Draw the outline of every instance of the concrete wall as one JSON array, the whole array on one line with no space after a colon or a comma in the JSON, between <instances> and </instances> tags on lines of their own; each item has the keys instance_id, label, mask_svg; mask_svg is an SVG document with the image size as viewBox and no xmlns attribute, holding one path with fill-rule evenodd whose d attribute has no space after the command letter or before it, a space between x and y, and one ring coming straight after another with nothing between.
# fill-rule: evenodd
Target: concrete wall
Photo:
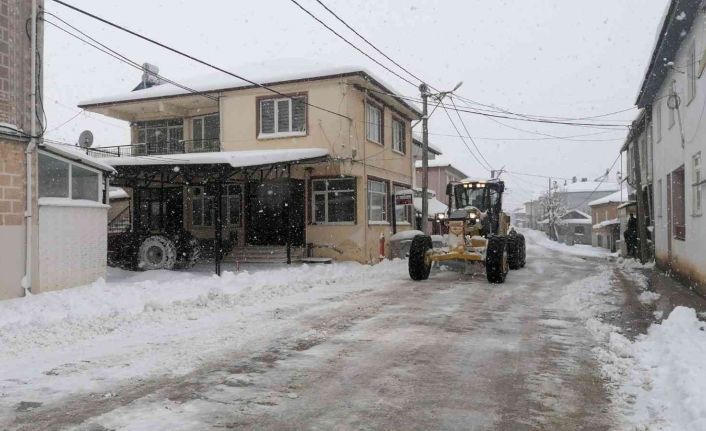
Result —
<instances>
[{"instance_id":1,"label":"concrete wall","mask_svg":"<svg viewBox=\"0 0 706 431\"><path fill-rule=\"evenodd\" d=\"M41 239L39 249L39 284L33 287L33 293L37 293L73 287L92 282L105 275L107 255L107 218L108 206L97 203L85 203L77 204L76 201L66 200L60 204L55 200L49 205L44 205L40 200L39 215L39 235Z\"/></svg>"},{"instance_id":2,"label":"concrete wall","mask_svg":"<svg viewBox=\"0 0 706 431\"><path fill-rule=\"evenodd\" d=\"M704 62L702 54L706 48L706 29L703 12L699 12L699 16L695 18L692 30L683 38L680 50L673 61L678 66L677 71L669 72L656 98L655 106L650 107L653 116L652 120L651 147L654 156L652 160L653 167L655 206L654 236L656 260L661 267L670 269L676 275L701 289L702 294L706 294L706 254L703 249L706 242L706 218L694 208L692 177L693 171L692 158L696 153L701 152L702 162L702 181L706 174L706 170L703 166L706 155L706 128L703 123L706 119L702 116L706 100L706 73L701 74L699 66ZM667 175L683 165L685 169L685 214L686 236L684 240L675 238L668 228L668 208L671 203L667 201ZM669 109L666 105L666 98L669 93L673 81L675 90L681 101L679 110L682 126L676 120L674 125L670 125ZM688 54L691 43L695 44L696 89L695 96L691 101L687 90L687 79L686 68L692 61ZM661 105L661 139L655 132L656 115L659 111L657 104ZM700 184L702 200L706 199L706 184ZM682 132L685 138L684 147L681 141ZM671 254L668 248L671 237Z\"/></svg>"}]
</instances>

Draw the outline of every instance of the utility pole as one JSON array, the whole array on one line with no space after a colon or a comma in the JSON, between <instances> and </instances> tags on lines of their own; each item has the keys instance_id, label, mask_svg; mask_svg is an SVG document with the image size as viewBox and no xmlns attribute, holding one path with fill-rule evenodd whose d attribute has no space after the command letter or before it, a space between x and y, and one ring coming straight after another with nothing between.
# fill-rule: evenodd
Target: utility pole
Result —
<instances>
[{"instance_id":1,"label":"utility pole","mask_svg":"<svg viewBox=\"0 0 706 431\"><path fill-rule=\"evenodd\" d=\"M423 82L419 87L423 103L422 118L422 202L422 231L426 236L428 233L428 152L428 99L429 95L428 86Z\"/></svg>"},{"instance_id":2,"label":"utility pole","mask_svg":"<svg viewBox=\"0 0 706 431\"><path fill-rule=\"evenodd\" d=\"M646 226L645 223L645 205L642 187L641 174L641 166L639 138L635 137L633 138L634 152L633 161L635 164L635 184L637 205L638 245L638 256L641 263L644 264L647 260Z\"/></svg>"}]
</instances>

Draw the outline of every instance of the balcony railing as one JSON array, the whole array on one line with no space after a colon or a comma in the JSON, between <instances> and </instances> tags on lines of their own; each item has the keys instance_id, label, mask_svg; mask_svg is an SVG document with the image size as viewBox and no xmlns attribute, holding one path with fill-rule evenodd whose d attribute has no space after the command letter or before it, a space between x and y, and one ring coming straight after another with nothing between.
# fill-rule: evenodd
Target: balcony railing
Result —
<instances>
[{"instance_id":1,"label":"balcony railing","mask_svg":"<svg viewBox=\"0 0 706 431\"><path fill-rule=\"evenodd\" d=\"M87 149L87 154L91 156L99 158L106 157L117 157L130 156L134 157L154 155L163 155L193 153L210 152L216 152L220 151L220 141L217 139L203 139L201 140L182 140L169 142L149 143L143 143L128 145L99 147Z\"/></svg>"}]
</instances>

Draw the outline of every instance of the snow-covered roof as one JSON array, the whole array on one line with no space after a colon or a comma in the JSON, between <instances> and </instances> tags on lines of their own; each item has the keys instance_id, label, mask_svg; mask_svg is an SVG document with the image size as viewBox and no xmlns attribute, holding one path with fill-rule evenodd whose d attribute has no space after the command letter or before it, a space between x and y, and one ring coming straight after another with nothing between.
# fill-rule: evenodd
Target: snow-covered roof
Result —
<instances>
[{"instance_id":1,"label":"snow-covered roof","mask_svg":"<svg viewBox=\"0 0 706 431\"><path fill-rule=\"evenodd\" d=\"M435 215L439 213L446 213L448 209L447 205L435 198L430 198L432 199L428 199L428 212L429 218L434 218ZM422 210L422 197L414 197L413 200L414 206L416 211L421 212Z\"/></svg>"},{"instance_id":2,"label":"snow-covered roof","mask_svg":"<svg viewBox=\"0 0 706 431\"><path fill-rule=\"evenodd\" d=\"M421 134L417 132L413 132L413 144L418 146L421 148L423 144L422 141L422 136ZM441 155L442 153L441 149L437 146L430 142L428 142L428 147L429 151L437 155Z\"/></svg>"},{"instance_id":3,"label":"snow-covered roof","mask_svg":"<svg viewBox=\"0 0 706 431\"><path fill-rule=\"evenodd\" d=\"M109 199L112 200L125 199L130 198L128 194L124 189L116 187L111 187L109 191Z\"/></svg>"},{"instance_id":4,"label":"snow-covered roof","mask_svg":"<svg viewBox=\"0 0 706 431\"><path fill-rule=\"evenodd\" d=\"M337 66L325 65L305 59L279 59L246 64L231 68L224 67L253 82L246 81L221 72L213 72L194 77L176 80L181 85L200 92L211 92L242 89L256 87L252 82L268 86L283 83L330 78L341 76L359 74L389 92L402 96L399 92L367 69L359 66ZM79 107L87 107L124 102L169 97L193 94L189 91L168 82L148 88L80 101ZM400 102L416 113L422 115L417 107L400 99Z\"/></svg>"},{"instance_id":5,"label":"snow-covered roof","mask_svg":"<svg viewBox=\"0 0 706 431\"><path fill-rule=\"evenodd\" d=\"M599 229L607 226L619 224L620 223L619 219L615 219L605 220L597 224L593 225L593 229Z\"/></svg>"},{"instance_id":6,"label":"snow-covered roof","mask_svg":"<svg viewBox=\"0 0 706 431\"><path fill-rule=\"evenodd\" d=\"M614 193L590 202L588 205L591 206L595 206L610 203L621 203L626 202L630 199L628 199L629 192L627 188L621 190Z\"/></svg>"},{"instance_id":7,"label":"snow-covered roof","mask_svg":"<svg viewBox=\"0 0 706 431\"><path fill-rule=\"evenodd\" d=\"M250 150L197 153L144 156L129 156L105 158L105 162L113 166L139 166L162 165L186 165L209 164L227 164L233 167L259 166L285 162L289 162L320 158L328 155L328 150L320 148L305 148L301 149Z\"/></svg>"},{"instance_id":8,"label":"snow-covered roof","mask_svg":"<svg viewBox=\"0 0 706 431\"><path fill-rule=\"evenodd\" d=\"M558 222L558 224L566 225L577 224L590 224L593 222L589 219L563 219Z\"/></svg>"},{"instance_id":9,"label":"snow-covered roof","mask_svg":"<svg viewBox=\"0 0 706 431\"><path fill-rule=\"evenodd\" d=\"M462 174L462 176L467 176L462 170L458 168L448 161L444 159L440 158L436 158L428 161L428 168L442 168L447 167L455 170ZM415 168L422 168L422 160L415 160Z\"/></svg>"},{"instance_id":10,"label":"snow-covered roof","mask_svg":"<svg viewBox=\"0 0 706 431\"><path fill-rule=\"evenodd\" d=\"M587 181L585 182L579 182L567 184L566 186L561 186L559 191L563 193L593 192L594 191L602 192L607 191L616 191L620 189L619 185L615 183L605 181L603 182Z\"/></svg>"},{"instance_id":11,"label":"snow-covered roof","mask_svg":"<svg viewBox=\"0 0 706 431\"><path fill-rule=\"evenodd\" d=\"M96 168L105 172L115 172L115 169L111 165L106 163L102 160L89 156L79 147L75 147L68 145L59 145L45 142L39 147L45 150L52 153L77 162Z\"/></svg>"}]
</instances>

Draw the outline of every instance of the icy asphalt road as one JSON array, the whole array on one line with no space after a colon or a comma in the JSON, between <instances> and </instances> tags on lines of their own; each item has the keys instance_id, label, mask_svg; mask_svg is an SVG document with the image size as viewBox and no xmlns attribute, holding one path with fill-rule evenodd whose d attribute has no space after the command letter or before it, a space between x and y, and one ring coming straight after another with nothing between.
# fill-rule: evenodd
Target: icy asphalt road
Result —
<instances>
[{"instance_id":1,"label":"icy asphalt road","mask_svg":"<svg viewBox=\"0 0 706 431\"><path fill-rule=\"evenodd\" d=\"M0 430L198 430L211 429L430 430L614 429L615 424L607 390L592 352L594 342L584 324L572 310L556 305L564 285L595 274L605 263L568 256L530 244L527 268L510 273L505 285L488 285L482 277L461 276L453 272L436 272L427 282L415 283L404 276L404 265L390 264L391 277L370 276L348 287L307 291L272 303L249 314L227 308L161 322L142 321L130 328L77 341L73 346L38 348L14 358L0 378ZM148 326L157 324L162 330L157 338ZM23 361L31 371L18 372Z\"/></svg>"}]
</instances>

